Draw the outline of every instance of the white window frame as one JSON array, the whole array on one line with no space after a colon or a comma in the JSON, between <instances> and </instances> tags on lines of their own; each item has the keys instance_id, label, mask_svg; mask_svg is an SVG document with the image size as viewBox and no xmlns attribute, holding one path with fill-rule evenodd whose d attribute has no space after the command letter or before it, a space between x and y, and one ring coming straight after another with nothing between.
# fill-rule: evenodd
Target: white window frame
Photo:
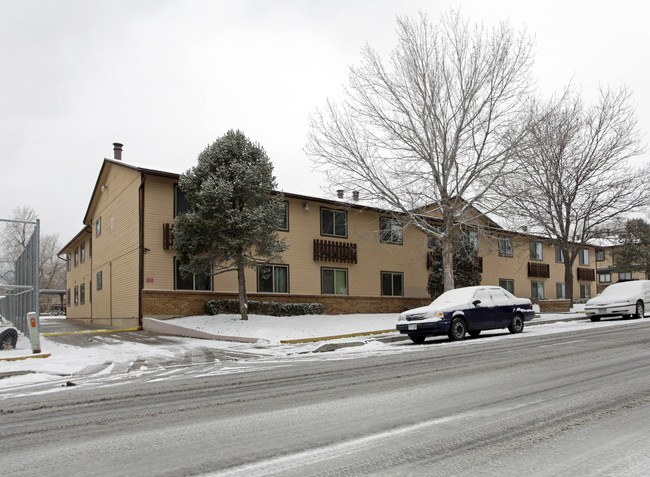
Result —
<instances>
[{"instance_id":1,"label":"white window frame","mask_svg":"<svg viewBox=\"0 0 650 477\"><path fill-rule=\"evenodd\" d=\"M508 257L512 258L514 256L513 247L513 242L512 237L499 236L498 239L498 255L502 257Z\"/></svg>"}]
</instances>

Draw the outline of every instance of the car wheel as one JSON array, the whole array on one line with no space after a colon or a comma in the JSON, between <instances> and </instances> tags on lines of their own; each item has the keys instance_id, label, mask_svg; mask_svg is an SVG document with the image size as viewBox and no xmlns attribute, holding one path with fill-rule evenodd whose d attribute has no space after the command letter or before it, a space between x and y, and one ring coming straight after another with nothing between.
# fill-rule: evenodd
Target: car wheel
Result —
<instances>
[{"instance_id":1,"label":"car wheel","mask_svg":"<svg viewBox=\"0 0 650 477\"><path fill-rule=\"evenodd\" d=\"M642 301L640 299L636 304L636 312L634 316L634 317L639 319L644 317L644 305Z\"/></svg>"},{"instance_id":2,"label":"car wheel","mask_svg":"<svg viewBox=\"0 0 650 477\"><path fill-rule=\"evenodd\" d=\"M475 338L479 336L481 332L481 330L469 330L468 333L471 337Z\"/></svg>"},{"instance_id":3,"label":"car wheel","mask_svg":"<svg viewBox=\"0 0 650 477\"><path fill-rule=\"evenodd\" d=\"M408 336L412 341L412 342L416 344L420 344L424 343L426 337L425 335L415 334L408 334Z\"/></svg>"},{"instance_id":4,"label":"car wheel","mask_svg":"<svg viewBox=\"0 0 650 477\"><path fill-rule=\"evenodd\" d=\"M451 323L448 334L449 338L453 341L463 340L465 336L467 330L465 322L462 318L454 318Z\"/></svg>"},{"instance_id":5,"label":"car wheel","mask_svg":"<svg viewBox=\"0 0 650 477\"><path fill-rule=\"evenodd\" d=\"M596 322L600 321L601 317L599 316L591 316L590 319L592 322Z\"/></svg>"},{"instance_id":6,"label":"car wheel","mask_svg":"<svg viewBox=\"0 0 650 477\"><path fill-rule=\"evenodd\" d=\"M523 318L521 314L517 313L513 317L508 329L513 334L522 332L524 328L524 322Z\"/></svg>"},{"instance_id":7,"label":"car wheel","mask_svg":"<svg viewBox=\"0 0 650 477\"><path fill-rule=\"evenodd\" d=\"M17 336L14 336L14 334L9 332L7 332L0 336L0 349L5 350L14 349L17 341Z\"/></svg>"}]
</instances>

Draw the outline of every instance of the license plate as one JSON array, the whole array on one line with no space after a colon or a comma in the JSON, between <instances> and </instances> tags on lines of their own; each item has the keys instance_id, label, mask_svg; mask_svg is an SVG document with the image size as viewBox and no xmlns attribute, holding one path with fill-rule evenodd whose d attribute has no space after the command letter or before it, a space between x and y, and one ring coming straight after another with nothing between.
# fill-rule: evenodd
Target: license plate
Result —
<instances>
[{"instance_id":1,"label":"license plate","mask_svg":"<svg viewBox=\"0 0 650 477\"><path fill-rule=\"evenodd\" d=\"M608 310L605 308L599 308L598 311L600 313L607 313Z\"/></svg>"},{"instance_id":2,"label":"license plate","mask_svg":"<svg viewBox=\"0 0 650 477\"><path fill-rule=\"evenodd\" d=\"M408 330L417 330L417 324L409 324L408 326Z\"/></svg>"}]
</instances>

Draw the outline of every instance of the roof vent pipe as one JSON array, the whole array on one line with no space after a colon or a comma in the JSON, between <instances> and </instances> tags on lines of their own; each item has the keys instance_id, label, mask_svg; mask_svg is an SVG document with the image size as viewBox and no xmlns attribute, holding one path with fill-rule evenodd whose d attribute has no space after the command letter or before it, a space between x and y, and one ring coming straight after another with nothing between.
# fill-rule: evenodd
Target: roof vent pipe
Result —
<instances>
[{"instance_id":1,"label":"roof vent pipe","mask_svg":"<svg viewBox=\"0 0 650 477\"><path fill-rule=\"evenodd\" d=\"M113 143L114 159L117 160L122 160L122 152L123 144L119 143Z\"/></svg>"},{"instance_id":2,"label":"roof vent pipe","mask_svg":"<svg viewBox=\"0 0 650 477\"><path fill-rule=\"evenodd\" d=\"M339 199L343 199L344 197L344 190L342 189L338 189L337 191L337 195Z\"/></svg>"}]
</instances>

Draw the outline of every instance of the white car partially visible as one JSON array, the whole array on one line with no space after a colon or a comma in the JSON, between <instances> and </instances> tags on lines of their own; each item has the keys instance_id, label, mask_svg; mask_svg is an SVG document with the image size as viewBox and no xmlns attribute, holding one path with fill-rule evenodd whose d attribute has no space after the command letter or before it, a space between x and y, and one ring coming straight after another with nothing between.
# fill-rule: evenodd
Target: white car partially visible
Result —
<instances>
[{"instance_id":1,"label":"white car partially visible","mask_svg":"<svg viewBox=\"0 0 650 477\"><path fill-rule=\"evenodd\" d=\"M650 302L650 280L636 280L632 281L620 282L608 286L601 294L587 301L585 305L585 313L593 322L598 321L603 317L617 316L643 318L645 311L645 304Z\"/></svg>"},{"instance_id":2,"label":"white car partially visible","mask_svg":"<svg viewBox=\"0 0 650 477\"><path fill-rule=\"evenodd\" d=\"M6 350L15 348L17 342L18 336L18 332L16 328L11 325L13 324L0 315L0 350Z\"/></svg>"}]
</instances>

